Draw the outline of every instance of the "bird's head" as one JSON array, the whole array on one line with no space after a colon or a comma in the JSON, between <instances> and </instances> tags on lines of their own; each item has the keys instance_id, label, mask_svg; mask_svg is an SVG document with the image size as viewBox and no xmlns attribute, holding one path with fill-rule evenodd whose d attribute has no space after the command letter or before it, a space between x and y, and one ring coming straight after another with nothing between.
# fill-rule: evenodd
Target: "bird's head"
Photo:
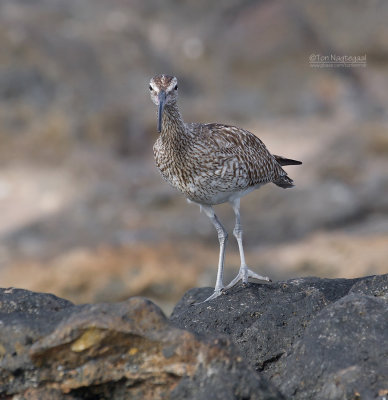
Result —
<instances>
[{"instance_id":1,"label":"bird's head","mask_svg":"<svg viewBox=\"0 0 388 400\"><path fill-rule=\"evenodd\" d=\"M158 123L157 128L159 133L161 132L162 124L162 117L165 105L168 105L176 102L177 96L178 87L177 78L172 76L166 75L158 75L153 77L150 81L149 87L150 93L151 98L154 104L158 106Z\"/></svg>"}]
</instances>

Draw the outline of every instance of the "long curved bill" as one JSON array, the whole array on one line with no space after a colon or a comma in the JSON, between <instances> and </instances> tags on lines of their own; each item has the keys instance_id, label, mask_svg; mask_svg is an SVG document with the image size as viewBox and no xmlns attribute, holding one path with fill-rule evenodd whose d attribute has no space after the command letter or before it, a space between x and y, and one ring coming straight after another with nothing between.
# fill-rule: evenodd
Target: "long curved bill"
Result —
<instances>
[{"instance_id":1,"label":"long curved bill","mask_svg":"<svg viewBox=\"0 0 388 400\"><path fill-rule=\"evenodd\" d=\"M165 104L166 98L166 92L162 90L161 90L158 95L159 102L158 113L158 120L157 129L160 134L162 127L162 118Z\"/></svg>"}]
</instances>

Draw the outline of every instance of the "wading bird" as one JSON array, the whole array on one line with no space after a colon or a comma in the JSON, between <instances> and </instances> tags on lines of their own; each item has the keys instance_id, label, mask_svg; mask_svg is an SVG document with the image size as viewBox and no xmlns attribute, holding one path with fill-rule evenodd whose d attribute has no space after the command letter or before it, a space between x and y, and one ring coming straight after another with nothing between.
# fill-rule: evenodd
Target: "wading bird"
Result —
<instances>
[{"instance_id":1,"label":"wading bird","mask_svg":"<svg viewBox=\"0 0 388 400\"><path fill-rule=\"evenodd\" d=\"M156 164L165 180L185 195L188 200L199 205L214 225L218 235L220 248L217 277L214 293L203 301L209 301L219 296L224 290L233 287L240 279L245 285L250 277L265 283L272 282L268 277L261 276L250 270L246 265L242 241L242 229L240 221L240 198L267 183L271 182L282 188L290 188L295 185L281 166L298 165L302 162L271 154L261 140L249 131L233 126L215 123L184 123L177 104L178 86L177 78L169 75L157 75L151 79L149 86L151 98L158 108L157 130L160 134L153 148ZM225 287L223 281L225 247L228 235L215 213L212 206L229 201L233 208L236 217L233 233L238 243L241 265L237 276Z\"/></svg>"}]
</instances>

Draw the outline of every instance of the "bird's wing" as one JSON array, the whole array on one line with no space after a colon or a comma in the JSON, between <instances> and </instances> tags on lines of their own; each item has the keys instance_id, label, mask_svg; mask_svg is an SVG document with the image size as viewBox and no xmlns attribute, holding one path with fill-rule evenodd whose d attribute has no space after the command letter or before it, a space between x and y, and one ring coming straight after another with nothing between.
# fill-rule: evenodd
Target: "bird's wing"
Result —
<instances>
[{"instance_id":1,"label":"bird's wing","mask_svg":"<svg viewBox=\"0 0 388 400\"><path fill-rule=\"evenodd\" d=\"M280 176L286 174L260 139L250 132L246 130L232 126L217 124L207 124L203 126L202 130L210 149L218 160L219 168L224 176L243 176L247 186L250 186L275 180Z\"/></svg>"}]
</instances>

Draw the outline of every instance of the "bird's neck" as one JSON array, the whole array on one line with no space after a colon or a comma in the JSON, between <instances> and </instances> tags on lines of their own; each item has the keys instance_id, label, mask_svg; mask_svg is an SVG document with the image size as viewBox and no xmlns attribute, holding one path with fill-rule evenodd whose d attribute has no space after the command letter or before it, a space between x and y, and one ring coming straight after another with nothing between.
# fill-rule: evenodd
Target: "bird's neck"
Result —
<instances>
[{"instance_id":1,"label":"bird's neck","mask_svg":"<svg viewBox=\"0 0 388 400\"><path fill-rule=\"evenodd\" d=\"M166 144L176 144L182 141L188 134L185 124L179 110L176 102L174 102L165 106L162 119L162 126L161 135L162 141Z\"/></svg>"}]
</instances>

